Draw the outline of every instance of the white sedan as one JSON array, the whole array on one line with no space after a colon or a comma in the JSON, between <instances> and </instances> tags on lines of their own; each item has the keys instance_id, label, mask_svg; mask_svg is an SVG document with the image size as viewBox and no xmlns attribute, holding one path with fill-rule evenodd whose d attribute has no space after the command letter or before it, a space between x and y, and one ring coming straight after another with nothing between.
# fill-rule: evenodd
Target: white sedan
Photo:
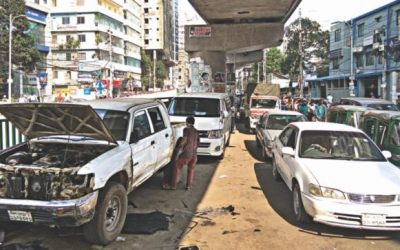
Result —
<instances>
[{"instance_id":1,"label":"white sedan","mask_svg":"<svg viewBox=\"0 0 400 250\"><path fill-rule=\"evenodd\" d=\"M375 144L365 133L358 129L346 125L330 123L297 122L289 124L275 141L273 149L273 177L277 180L283 180L292 192L294 214L298 222L307 222L312 219L317 222L335 226L353 228L381 230L400 230L400 170L386 160L391 157L390 152L386 151L381 152Z\"/></svg>"}]
</instances>

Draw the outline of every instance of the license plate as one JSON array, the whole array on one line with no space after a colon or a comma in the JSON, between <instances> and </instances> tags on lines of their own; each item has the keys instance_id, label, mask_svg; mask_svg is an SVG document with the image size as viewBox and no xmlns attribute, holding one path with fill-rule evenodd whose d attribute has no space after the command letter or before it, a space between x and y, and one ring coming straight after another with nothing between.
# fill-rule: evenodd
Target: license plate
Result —
<instances>
[{"instance_id":1,"label":"license plate","mask_svg":"<svg viewBox=\"0 0 400 250\"><path fill-rule=\"evenodd\" d=\"M31 212L24 211L12 210L8 210L9 218L10 220L15 221L29 222L33 222L33 221L32 217Z\"/></svg>"},{"instance_id":2,"label":"license plate","mask_svg":"<svg viewBox=\"0 0 400 250\"><path fill-rule=\"evenodd\" d=\"M363 214L362 217L362 223L363 225L372 226L382 226L386 224L386 215L368 214Z\"/></svg>"}]
</instances>

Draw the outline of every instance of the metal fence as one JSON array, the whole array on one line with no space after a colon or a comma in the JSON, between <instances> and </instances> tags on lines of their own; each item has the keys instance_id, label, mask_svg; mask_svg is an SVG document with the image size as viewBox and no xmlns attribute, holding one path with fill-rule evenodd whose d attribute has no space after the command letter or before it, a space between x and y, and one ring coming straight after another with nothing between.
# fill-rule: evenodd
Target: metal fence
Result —
<instances>
[{"instance_id":1,"label":"metal fence","mask_svg":"<svg viewBox=\"0 0 400 250\"><path fill-rule=\"evenodd\" d=\"M22 135L18 130L18 129L5 119L4 118L0 118L0 139L1 137L0 146L0 150L2 150L20 143L24 141L25 141L25 136Z\"/></svg>"}]
</instances>

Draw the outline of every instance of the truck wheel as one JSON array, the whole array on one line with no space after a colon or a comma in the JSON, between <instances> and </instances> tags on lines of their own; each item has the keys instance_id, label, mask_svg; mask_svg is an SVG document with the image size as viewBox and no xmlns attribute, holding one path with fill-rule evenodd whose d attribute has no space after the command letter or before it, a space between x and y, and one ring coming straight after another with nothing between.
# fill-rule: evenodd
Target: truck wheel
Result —
<instances>
[{"instance_id":1,"label":"truck wheel","mask_svg":"<svg viewBox=\"0 0 400 250\"><path fill-rule=\"evenodd\" d=\"M85 239L96 244L106 245L115 240L122 230L126 218L127 210L127 204L128 202L126 190L121 184L114 182L110 182L100 191L95 214L93 219L89 223L85 224L83 230Z\"/></svg>"}]
</instances>

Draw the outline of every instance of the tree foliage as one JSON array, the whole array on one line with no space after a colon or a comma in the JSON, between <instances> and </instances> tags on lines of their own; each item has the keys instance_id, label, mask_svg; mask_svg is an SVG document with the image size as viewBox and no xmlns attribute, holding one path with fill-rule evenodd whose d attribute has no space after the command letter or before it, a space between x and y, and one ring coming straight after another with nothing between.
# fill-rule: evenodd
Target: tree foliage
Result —
<instances>
[{"instance_id":1,"label":"tree foliage","mask_svg":"<svg viewBox=\"0 0 400 250\"><path fill-rule=\"evenodd\" d=\"M142 86L143 86L147 89L154 86L152 86L153 82L153 75L154 63L151 59L149 55L143 50L141 52L141 61L142 77L141 75ZM156 63L156 86L162 88L163 86L164 81L167 77L167 69L165 65L162 60L157 60Z\"/></svg>"},{"instance_id":2,"label":"tree foliage","mask_svg":"<svg viewBox=\"0 0 400 250\"><path fill-rule=\"evenodd\" d=\"M284 60L284 56L280 50L277 48L276 47L269 49L266 53L266 72L269 73L281 73L282 71L282 64Z\"/></svg>"},{"instance_id":3,"label":"tree foliage","mask_svg":"<svg viewBox=\"0 0 400 250\"><path fill-rule=\"evenodd\" d=\"M18 65L21 63L25 70L26 71L32 71L35 67L37 63L41 60L39 51L36 49L34 37L29 32L29 21L24 17L19 17L14 19L13 23L12 40L12 63ZM25 0L0 0L0 34L1 32L0 41L0 60L2 63L0 67L0 83L4 83L8 76L8 64L9 54L8 52L9 48L9 18L10 14L14 17L25 14Z\"/></svg>"},{"instance_id":4,"label":"tree foliage","mask_svg":"<svg viewBox=\"0 0 400 250\"><path fill-rule=\"evenodd\" d=\"M299 73L300 58L299 45L299 35L301 30L302 38L303 69L308 73L315 73L319 76L327 75L329 68L328 52L329 50L329 31L323 31L319 23L308 18L301 18L301 24L302 27L300 31L299 19L296 20L287 27L285 31L285 35L287 42L287 48L285 54L286 56L282 66L283 73L287 73L292 76L298 75Z\"/></svg>"}]
</instances>

